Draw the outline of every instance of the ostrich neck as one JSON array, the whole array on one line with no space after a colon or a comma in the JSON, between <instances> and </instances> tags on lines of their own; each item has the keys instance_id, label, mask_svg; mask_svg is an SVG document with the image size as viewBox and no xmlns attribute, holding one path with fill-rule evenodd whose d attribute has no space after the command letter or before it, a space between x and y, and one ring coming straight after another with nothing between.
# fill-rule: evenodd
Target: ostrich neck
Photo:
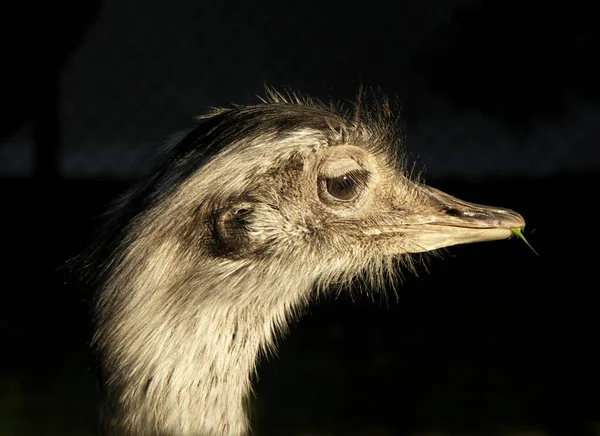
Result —
<instances>
[{"instance_id":1,"label":"ostrich neck","mask_svg":"<svg viewBox=\"0 0 600 436\"><path fill-rule=\"evenodd\" d=\"M296 283L282 282L271 266L270 271L251 271L223 280L223 276L211 278L208 272L199 276L198 283L187 283L189 298L185 310L169 301L147 301L142 296L130 304L130 315L120 318L127 321L114 324L113 331L104 334L106 342L128 344L120 349L113 347L109 352L108 365L114 365L118 374L113 383L118 394L119 412L113 425L134 434L227 435L245 435L249 427L244 404L251 389L250 380L262 349L272 347L274 335L287 327L286 315L303 300L310 289L310 282ZM142 328L131 321L137 319L151 320L150 324ZM119 335L116 341L106 336ZM143 292L146 297L157 292Z\"/></svg>"}]
</instances>

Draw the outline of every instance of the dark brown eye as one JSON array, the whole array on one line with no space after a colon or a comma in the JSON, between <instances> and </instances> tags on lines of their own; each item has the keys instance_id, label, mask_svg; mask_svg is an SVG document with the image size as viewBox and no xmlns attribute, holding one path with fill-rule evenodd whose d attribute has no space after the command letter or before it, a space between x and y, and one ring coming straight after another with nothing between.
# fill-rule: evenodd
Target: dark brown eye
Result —
<instances>
[{"instance_id":1,"label":"dark brown eye","mask_svg":"<svg viewBox=\"0 0 600 436\"><path fill-rule=\"evenodd\" d=\"M355 181L351 179L348 175L346 175L336 178L328 178L325 180L327 192L332 196L338 199L347 201L351 200L357 196L358 192L357 185Z\"/></svg>"},{"instance_id":2,"label":"dark brown eye","mask_svg":"<svg viewBox=\"0 0 600 436\"><path fill-rule=\"evenodd\" d=\"M359 195L366 185L368 177L367 173L357 171L353 171L338 177L327 177L322 179L324 182L324 186L328 194L338 200L347 201L353 200Z\"/></svg>"}]
</instances>

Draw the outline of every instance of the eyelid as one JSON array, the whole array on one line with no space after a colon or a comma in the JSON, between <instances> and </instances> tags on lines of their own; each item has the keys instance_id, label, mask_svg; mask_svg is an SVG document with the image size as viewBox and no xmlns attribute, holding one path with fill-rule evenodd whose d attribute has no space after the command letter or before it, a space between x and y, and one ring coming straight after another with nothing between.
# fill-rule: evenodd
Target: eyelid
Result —
<instances>
[{"instance_id":1,"label":"eyelid","mask_svg":"<svg viewBox=\"0 0 600 436\"><path fill-rule=\"evenodd\" d=\"M347 174L351 172L358 171L364 171L363 167L357 162L353 159L348 158L346 159L339 159L325 163L321 169L321 173L324 177L331 178L337 178L342 177Z\"/></svg>"}]
</instances>

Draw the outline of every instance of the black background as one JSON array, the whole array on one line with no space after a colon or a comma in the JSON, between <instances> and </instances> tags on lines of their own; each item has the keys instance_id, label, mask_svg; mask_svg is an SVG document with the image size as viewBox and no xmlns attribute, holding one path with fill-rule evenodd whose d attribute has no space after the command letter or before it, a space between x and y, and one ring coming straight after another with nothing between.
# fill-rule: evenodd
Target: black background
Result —
<instances>
[{"instance_id":1,"label":"black background","mask_svg":"<svg viewBox=\"0 0 600 436\"><path fill-rule=\"evenodd\" d=\"M323 98L351 99L359 82L380 86L403 101L410 148L429 169L427 182L463 199L515 209L528 221L527 235L540 257L517 240L453 247L420 268L418 278L408 273L396 296L384 289L374 300L357 292L318 300L281 343L279 357L260 363L251 417L256 434L328 434L395 435L434 431L444 434L503 434L515 428L555 435L599 434L600 430L600 380L597 355L596 254L598 143L598 40L597 19L591 8L575 2L517 5L476 2L283 3L230 1L211 6L202 2L107 2L6 5L4 13L2 103L3 107L0 192L3 245L1 327L3 350L0 384L0 435L94 435L97 388L89 350L88 295L72 286L60 266L90 241L94 221L109 200L124 190L142 170L143 157L166 134L212 106L255 102L263 83L284 86ZM484 142L472 137L474 122L488 139L500 133L504 142ZM169 11L194 11L173 22ZM465 137L475 146L460 148Z\"/></svg>"}]
</instances>

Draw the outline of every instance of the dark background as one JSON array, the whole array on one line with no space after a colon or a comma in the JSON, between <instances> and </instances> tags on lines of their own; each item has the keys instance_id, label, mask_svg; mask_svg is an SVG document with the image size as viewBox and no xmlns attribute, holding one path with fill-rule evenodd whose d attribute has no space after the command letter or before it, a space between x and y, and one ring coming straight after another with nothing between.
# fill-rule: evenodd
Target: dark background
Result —
<instances>
[{"instance_id":1,"label":"dark background","mask_svg":"<svg viewBox=\"0 0 600 436\"><path fill-rule=\"evenodd\" d=\"M591 6L576 2L510 4L475 1L323 2L179 1L100 0L39 5L22 2L3 5L0 171L1 222L3 247L1 319L0 435L94 435L97 388L89 350L88 294L73 287L61 266L90 241L94 221L109 201L146 170L145 157L170 133L213 106L255 103L264 83L334 100L352 99L360 82L376 86L402 101L408 148L432 185L466 200L512 208L528 220L527 237L541 256L536 256L518 240L454 247L419 269L419 277L407 274L396 298L389 289L374 299L355 293L319 300L281 343L279 357L260 364L251 418L257 435L337 435L498 434L600 435L600 379L597 352L596 259L600 116L597 16Z\"/></svg>"}]
</instances>

